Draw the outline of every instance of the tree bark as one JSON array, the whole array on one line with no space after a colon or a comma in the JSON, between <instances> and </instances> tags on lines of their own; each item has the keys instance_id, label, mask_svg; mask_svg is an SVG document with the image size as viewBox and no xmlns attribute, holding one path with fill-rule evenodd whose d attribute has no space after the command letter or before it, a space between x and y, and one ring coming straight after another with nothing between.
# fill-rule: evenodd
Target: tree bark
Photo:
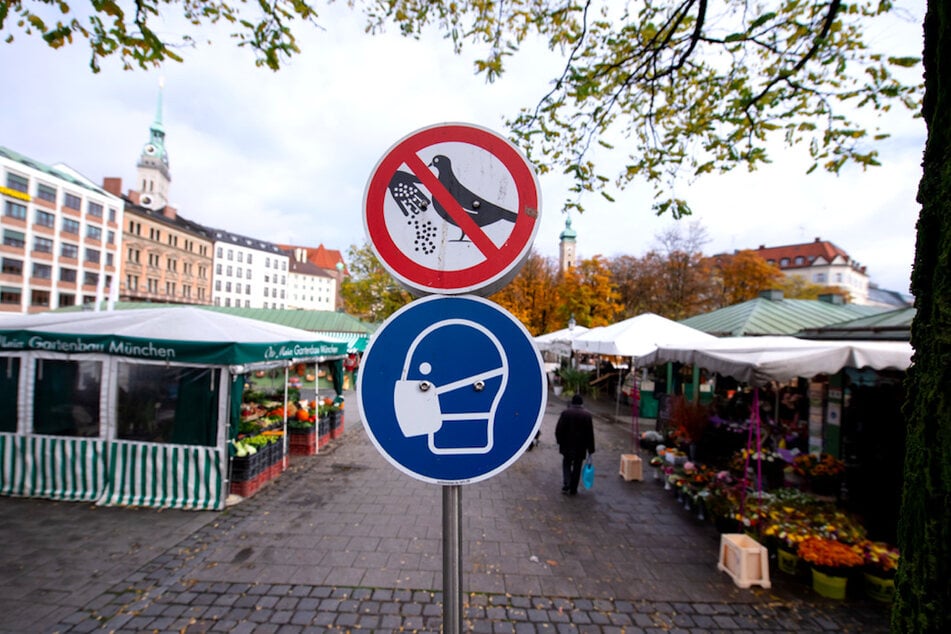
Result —
<instances>
[{"instance_id":1,"label":"tree bark","mask_svg":"<svg viewBox=\"0 0 951 634\"><path fill-rule=\"evenodd\" d=\"M908 400L904 409L908 430L899 537L902 558L896 583L897 594L891 616L892 632L951 632L951 452L951 5L945 0L928 0L924 26L924 53L925 94L922 111L928 130L918 197L921 208L917 229L916 257L912 276L912 291L915 296L917 311L912 330L914 362L908 376Z\"/></svg>"}]
</instances>

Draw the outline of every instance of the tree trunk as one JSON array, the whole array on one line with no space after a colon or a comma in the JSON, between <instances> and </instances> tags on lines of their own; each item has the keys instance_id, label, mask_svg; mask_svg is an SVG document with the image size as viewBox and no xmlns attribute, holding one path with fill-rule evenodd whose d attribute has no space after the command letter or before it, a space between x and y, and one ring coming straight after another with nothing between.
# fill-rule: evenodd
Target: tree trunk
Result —
<instances>
[{"instance_id":1,"label":"tree trunk","mask_svg":"<svg viewBox=\"0 0 951 634\"><path fill-rule=\"evenodd\" d=\"M925 93L922 112L928 129L918 200L921 204L912 285L917 311L911 332L915 355L908 379L909 395L904 411L908 429L899 537L902 558L896 584L897 594L891 617L892 632L951 632L951 454L951 4L944 0L928 0L924 29L924 51Z\"/></svg>"}]
</instances>

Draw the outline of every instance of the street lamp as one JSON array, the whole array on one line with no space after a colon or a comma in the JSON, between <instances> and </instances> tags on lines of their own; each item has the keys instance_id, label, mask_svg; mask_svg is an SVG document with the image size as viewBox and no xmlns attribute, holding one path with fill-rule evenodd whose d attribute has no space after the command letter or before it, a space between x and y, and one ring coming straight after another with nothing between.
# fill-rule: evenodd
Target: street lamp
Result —
<instances>
[{"instance_id":1,"label":"street lamp","mask_svg":"<svg viewBox=\"0 0 951 634\"><path fill-rule=\"evenodd\" d=\"M576 321L574 317L573 312L570 316L568 323L568 328L570 332L573 331L576 325Z\"/></svg>"}]
</instances>

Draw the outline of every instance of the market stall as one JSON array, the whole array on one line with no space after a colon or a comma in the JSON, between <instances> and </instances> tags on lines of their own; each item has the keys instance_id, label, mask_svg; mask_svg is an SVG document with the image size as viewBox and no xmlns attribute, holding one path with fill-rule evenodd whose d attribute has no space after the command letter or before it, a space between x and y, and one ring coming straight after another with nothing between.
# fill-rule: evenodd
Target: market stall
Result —
<instances>
[{"instance_id":1,"label":"market stall","mask_svg":"<svg viewBox=\"0 0 951 634\"><path fill-rule=\"evenodd\" d=\"M308 360L343 359L347 344L300 330L190 307L12 316L0 322L0 456L0 494L89 501L105 505L130 505L191 509L223 509L228 487L229 443L236 433L246 374L256 369L277 367Z\"/></svg>"}]
</instances>

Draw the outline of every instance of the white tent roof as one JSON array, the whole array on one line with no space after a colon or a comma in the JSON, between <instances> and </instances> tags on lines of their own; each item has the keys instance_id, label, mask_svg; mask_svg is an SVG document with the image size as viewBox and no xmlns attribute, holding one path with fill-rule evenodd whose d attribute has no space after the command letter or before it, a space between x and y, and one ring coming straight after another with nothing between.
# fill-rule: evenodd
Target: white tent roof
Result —
<instances>
[{"instance_id":1,"label":"white tent roof","mask_svg":"<svg viewBox=\"0 0 951 634\"><path fill-rule=\"evenodd\" d=\"M652 313L646 313L608 326L594 328L574 340L572 346L575 351L597 354L638 358L652 353L661 345L687 345L717 340L714 336L667 319Z\"/></svg>"},{"instance_id":2,"label":"white tent roof","mask_svg":"<svg viewBox=\"0 0 951 634\"><path fill-rule=\"evenodd\" d=\"M805 340L787 336L751 336L724 338L693 345L667 345L658 347L656 351L638 360L642 364L677 362L693 364L754 385L761 385L772 380L782 382L797 377L810 377L820 374L832 374L846 367L904 370L911 366L912 348L909 342Z\"/></svg>"},{"instance_id":3,"label":"white tent roof","mask_svg":"<svg viewBox=\"0 0 951 634\"><path fill-rule=\"evenodd\" d=\"M566 328L535 337L533 338L537 348L543 352L559 346L569 346L574 339L590 330L582 326L575 326L572 328Z\"/></svg>"}]
</instances>

